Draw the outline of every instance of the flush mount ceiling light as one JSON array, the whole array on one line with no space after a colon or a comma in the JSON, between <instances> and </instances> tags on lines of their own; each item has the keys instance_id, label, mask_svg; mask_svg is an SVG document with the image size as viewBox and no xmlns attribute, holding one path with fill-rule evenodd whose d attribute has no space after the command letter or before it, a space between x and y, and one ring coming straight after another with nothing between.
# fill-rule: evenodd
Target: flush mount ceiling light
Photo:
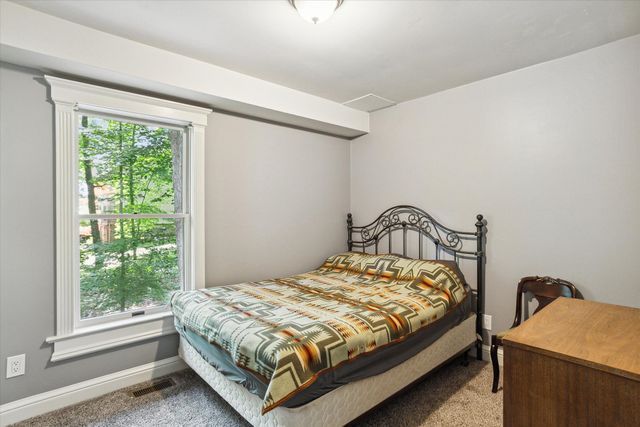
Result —
<instances>
[{"instance_id":1,"label":"flush mount ceiling light","mask_svg":"<svg viewBox=\"0 0 640 427\"><path fill-rule=\"evenodd\" d=\"M289 0L290 4L294 7L302 18L309 22L316 24L324 22L330 18L333 14L342 4L344 0Z\"/></svg>"}]
</instances>

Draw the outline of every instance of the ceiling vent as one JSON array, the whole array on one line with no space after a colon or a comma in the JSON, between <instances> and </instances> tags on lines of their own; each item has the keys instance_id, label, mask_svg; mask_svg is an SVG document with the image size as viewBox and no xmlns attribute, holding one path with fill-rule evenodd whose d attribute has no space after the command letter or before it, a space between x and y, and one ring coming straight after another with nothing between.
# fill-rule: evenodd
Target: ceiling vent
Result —
<instances>
[{"instance_id":1,"label":"ceiling vent","mask_svg":"<svg viewBox=\"0 0 640 427\"><path fill-rule=\"evenodd\" d=\"M372 112L396 105L396 102L390 100L374 94L370 93L370 94L365 95L343 103L343 105L359 110L368 112Z\"/></svg>"}]
</instances>

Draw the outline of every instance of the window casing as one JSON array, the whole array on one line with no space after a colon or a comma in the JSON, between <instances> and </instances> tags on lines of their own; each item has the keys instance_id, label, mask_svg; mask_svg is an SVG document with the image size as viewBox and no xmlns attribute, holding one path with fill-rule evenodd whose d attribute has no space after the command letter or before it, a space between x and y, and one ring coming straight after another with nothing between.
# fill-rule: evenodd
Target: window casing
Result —
<instances>
[{"instance_id":1,"label":"window casing","mask_svg":"<svg viewBox=\"0 0 640 427\"><path fill-rule=\"evenodd\" d=\"M169 274L165 275L170 286L174 277L182 289L204 288L204 217L204 130L210 110L164 100L53 77L44 76L51 87L51 96L55 105L56 135L56 335L46 339L55 346L51 361L62 360L175 332L166 301L142 297L144 303L124 299L117 309L102 303L81 312L81 305L88 300L86 286L81 288L81 274L85 279L97 276L95 272L121 267L124 272L125 262L134 265L162 253L176 253L177 267L171 262L165 262ZM124 206L122 182L119 188L120 193L119 206L99 210L94 193L93 209L80 211L88 182L79 184L79 144L87 134L89 118L100 125L124 123L145 134L147 139L136 143L135 132L130 133L132 146L143 150L154 141L166 145L163 134L181 135L181 140L174 138L180 149L172 151L172 167L181 171L172 178L180 177L180 185L173 184L173 191L181 190L180 198L173 194L172 212L162 205L142 208L143 212L136 212L141 205ZM110 230L120 230L124 239L127 227L133 232L138 229L138 242L145 242L141 228L151 230L149 235L163 238L157 246L146 242L139 247L128 243L115 260L97 249L95 238L106 248L101 236L109 236L110 241L118 243ZM153 283L154 268L132 270L148 272L145 283ZM115 189L109 187L102 201L114 199ZM175 234L175 245L171 239L171 232L158 232L165 227ZM98 287L109 283L107 274ZM107 227L98 231L97 223ZM165 296L158 290L155 295Z\"/></svg>"}]
</instances>

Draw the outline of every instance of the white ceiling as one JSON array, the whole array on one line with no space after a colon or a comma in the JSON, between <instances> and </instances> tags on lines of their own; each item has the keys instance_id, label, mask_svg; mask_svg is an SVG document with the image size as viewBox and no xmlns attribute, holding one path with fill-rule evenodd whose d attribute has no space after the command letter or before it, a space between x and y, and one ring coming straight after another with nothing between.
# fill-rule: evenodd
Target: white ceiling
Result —
<instances>
[{"instance_id":1,"label":"white ceiling","mask_svg":"<svg viewBox=\"0 0 640 427\"><path fill-rule=\"evenodd\" d=\"M17 2L34 9L113 34L195 58L236 71L336 101L343 102L371 93L399 102L404 101L574 53L625 37L640 33L640 1L379 1L347 0L328 22L315 26L302 20L286 0L244 1L124 1L29 0Z\"/></svg>"}]
</instances>

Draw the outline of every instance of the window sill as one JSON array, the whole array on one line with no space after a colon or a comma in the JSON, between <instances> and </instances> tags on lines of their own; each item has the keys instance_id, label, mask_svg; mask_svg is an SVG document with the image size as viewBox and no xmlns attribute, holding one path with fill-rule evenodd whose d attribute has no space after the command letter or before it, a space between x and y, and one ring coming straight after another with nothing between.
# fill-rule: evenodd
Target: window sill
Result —
<instances>
[{"instance_id":1,"label":"window sill","mask_svg":"<svg viewBox=\"0 0 640 427\"><path fill-rule=\"evenodd\" d=\"M51 357L51 362L61 361L113 348L162 336L176 333L171 311L167 311L142 317L117 321L94 326L77 329L71 334L60 336L49 337L45 341L54 345L54 351Z\"/></svg>"}]
</instances>

